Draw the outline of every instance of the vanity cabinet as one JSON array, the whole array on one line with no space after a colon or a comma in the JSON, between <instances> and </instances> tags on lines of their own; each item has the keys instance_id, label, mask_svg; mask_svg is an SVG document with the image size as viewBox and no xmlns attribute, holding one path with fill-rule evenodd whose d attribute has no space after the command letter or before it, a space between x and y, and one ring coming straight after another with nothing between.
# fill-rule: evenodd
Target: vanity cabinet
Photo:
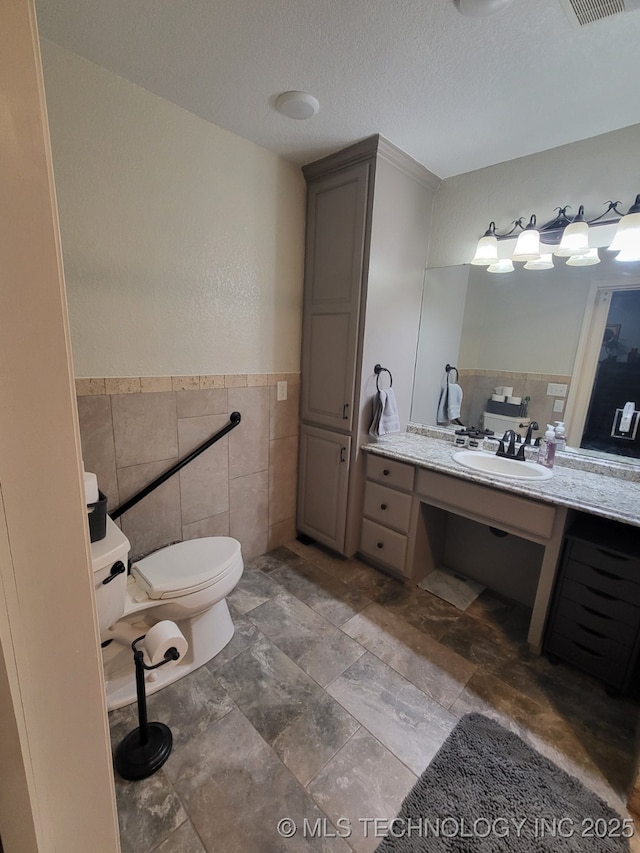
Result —
<instances>
[{"instance_id":1,"label":"vanity cabinet","mask_svg":"<svg viewBox=\"0 0 640 853\"><path fill-rule=\"evenodd\" d=\"M630 692L637 664L640 636L640 533L636 529L599 519L580 517L567 534L556 590L543 648L549 654L570 663L601 680L610 687L623 693Z\"/></svg>"},{"instance_id":2,"label":"vanity cabinet","mask_svg":"<svg viewBox=\"0 0 640 853\"><path fill-rule=\"evenodd\" d=\"M372 398L376 391L374 367L378 362L392 372L402 429L408 421L433 197L440 180L379 135L302 168L307 184L307 205L300 406L301 434L299 457L297 529L343 555L352 556L359 547L365 476L361 451L372 417Z\"/></svg>"},{"instance_id":3,"label":"vanity cabinet","mask_svg":"<svg viewBox=\"0 0 640 853\"><path fill-rule=\"evenodd\" d=\"M414 479L414 467L406 464L370 455L367 460L366 469L367 480L365 486L360 552L374 562L401 574L407 574L408 537L412 512L412 495Z\"/></svg>"}]
</instances>

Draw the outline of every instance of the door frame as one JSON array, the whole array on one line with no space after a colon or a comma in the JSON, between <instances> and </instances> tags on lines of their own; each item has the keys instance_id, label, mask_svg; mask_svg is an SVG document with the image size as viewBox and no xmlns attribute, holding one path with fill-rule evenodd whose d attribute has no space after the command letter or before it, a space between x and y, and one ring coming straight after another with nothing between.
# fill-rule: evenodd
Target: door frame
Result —
<instances>
[{"instance_id":1,"label":"door frame","mask_svg":"<svg viewBox=\"0 0 640 853\"><path fill-rule=\"evenodd\" d=\"M578 344L571 385L564 417L568 425L567 438L568 445L579 449L587 416L605 328L610 306L611 297L614 292L629 290L640 290L640 274L636 279L625 282L605 280L592 280Z\"/></svg>"}]
</instances>

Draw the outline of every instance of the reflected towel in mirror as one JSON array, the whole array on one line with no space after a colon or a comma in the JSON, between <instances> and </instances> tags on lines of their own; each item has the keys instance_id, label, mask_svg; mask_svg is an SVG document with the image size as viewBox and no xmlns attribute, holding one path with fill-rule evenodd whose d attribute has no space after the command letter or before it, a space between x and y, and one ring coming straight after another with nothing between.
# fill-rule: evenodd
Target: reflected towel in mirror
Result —
<instances>
[{"instance_id":1,"label":"reflected towel in mirror","mask_svg":"<svg viewBox=\"0 0 640 853\"><path fill-rule=\"evenodd\" d=\"M447 425L451 422L459 423L463 393L461 386L456 383L450 383L447 381L442 387L438 405L437 422L440 425Z\"/></svg>"},{"instance_id":2,"label":"reflected towel in mirror","mask_svg":"<svg viewBox=\"0 0 640 853\"><path fill-rule=\"evenodd\" d=\"M373 417L369 432L370 436L380 436L400 431L400 424L396 398L392 387L387 389L378 390L373 401Z\"/></svg>"}]
</instances>

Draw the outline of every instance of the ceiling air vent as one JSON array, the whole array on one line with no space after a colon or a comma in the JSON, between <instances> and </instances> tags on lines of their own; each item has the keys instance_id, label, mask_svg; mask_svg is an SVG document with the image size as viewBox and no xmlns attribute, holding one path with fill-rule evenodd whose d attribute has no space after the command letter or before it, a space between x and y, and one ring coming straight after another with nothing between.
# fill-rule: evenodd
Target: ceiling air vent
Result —
<instances>
[{"instance_id":1,"label":"ceiling air vent","mask_svg":"<svg viewBox=\"0 0 640 853\"><path fill-rule=\"evenodd\" d=\"M640 8L640 0L559 0L570 21L577 27L582 27L613 16Z\"/></svg>"}]
</instances>

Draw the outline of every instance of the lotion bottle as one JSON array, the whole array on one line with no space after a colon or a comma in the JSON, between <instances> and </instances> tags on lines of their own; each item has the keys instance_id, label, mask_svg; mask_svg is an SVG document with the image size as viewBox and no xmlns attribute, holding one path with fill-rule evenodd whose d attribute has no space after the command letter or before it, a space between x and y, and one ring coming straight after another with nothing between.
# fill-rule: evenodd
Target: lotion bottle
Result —
<instances>
[{"instance_id":1,"label":"lotion bottle","mask_svg":"<svg viewBox=\"0 0 640 853\"><path fill-rule=\"evenodd\" d=\"M552 468L554 463L555 453L556 448L555 431L553 425L547 423L547 429L543 439L541 440L537 459L538 463L548 468Z\"/></svg>"},{"instance_id":2,"label":"lotion bottle","mask_svg":"<svg viewBox=\"0 0 640 853\"><path fill-rule=\"evenodd\" d=\"M564 422L556 421L555 431L556 443L556 451L564 451L566 447L566 431Z\"/></svg>"}]
</instances>

